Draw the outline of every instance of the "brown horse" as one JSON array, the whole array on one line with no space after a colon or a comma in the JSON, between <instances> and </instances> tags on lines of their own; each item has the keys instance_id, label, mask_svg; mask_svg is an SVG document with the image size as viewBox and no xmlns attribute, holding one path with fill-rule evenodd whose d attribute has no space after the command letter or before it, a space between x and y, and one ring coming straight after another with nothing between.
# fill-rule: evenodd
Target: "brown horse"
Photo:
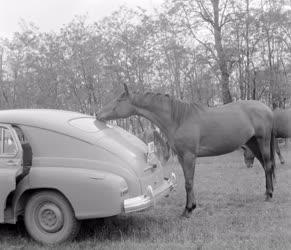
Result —
<instances>
[{"instance_id":1,"label":"brown horse","mask_svg":"<svg viewBox=\"0 0 291 250\"><path fill-rule=\"evenodd\" d=\"M275 137L278 138L291 138L291 108L287 109L276 109L273 111L274 115L274 129ZM248 148L249 147L242 146L242 147L244 151L244 159L245 163L249 168L253 166L254 159L254 155L252 153ZM280 151L279 145L278 144L278 140L275 140L275 147L276 153L277 153L280 160L281 164L285 163L284 159Z\"/></svg>"},{"instance_id":2,"label":"brown horse","mask_svg":"<svg viewBox=\"0 0 291 250\"><path fill-rule=\"evenodd\" d=\"M142 116L148 119L158 126L165 135L172 150L176 153L183 170L185 180L186 198L186 206L182 216L189 217L196 206L193 187L194 181L195 163L196 157L213 156L225 154L235 150L246 143L261 163L265 171L266 187L266 200L271 199L273 192L273 181L275 169L274 152L273 119L273 112L265 105L258 101L242 101L228 104L214 108L205 108L195 103L188 104L174 99L168 95L156 94L150 92L143 94L136 93L130 94L126 85L124 85L125 91L120 96L110 103L104 106L97 118L104 121L120 118L126 118L132 115L137 115Z\"/></svg>"}]
</instances>

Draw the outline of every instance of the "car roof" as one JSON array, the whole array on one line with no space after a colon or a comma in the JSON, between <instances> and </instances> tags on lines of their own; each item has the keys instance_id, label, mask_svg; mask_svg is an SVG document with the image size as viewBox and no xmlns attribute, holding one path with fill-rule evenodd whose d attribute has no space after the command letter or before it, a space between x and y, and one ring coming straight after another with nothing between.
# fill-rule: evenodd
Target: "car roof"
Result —
<instances>
[{"instance_id":1,"label":"car roof","mask_svg":"<svg viewBox=\"0 0 291 250\"><path fill-rule=\"evenodd\" d=\"M93 117L88 115L76 112L62 110L48 109L15 109L11 110L0 110L0 123L4 123L19 124L34 126L46 128L49 125L53 125L53 127L60 125L62 125L69 120L84 117Z\"/></svg>"},{"instance_id":2,"label":"car roof","mask_svg":"<svg viewBox=\"0 0 291 250\"><path fill-rule=\"evenodd\" d=\"M67 122L70 120L81 118L93 118L92 116L76 112L62 110L46 109L14 109L12 110L4 110L0 111L0 123L4 123L11 124L31 126L41 128L58 132L65 134L72 135L76 135L76 129Z\"/></svg>"}]
</instances>

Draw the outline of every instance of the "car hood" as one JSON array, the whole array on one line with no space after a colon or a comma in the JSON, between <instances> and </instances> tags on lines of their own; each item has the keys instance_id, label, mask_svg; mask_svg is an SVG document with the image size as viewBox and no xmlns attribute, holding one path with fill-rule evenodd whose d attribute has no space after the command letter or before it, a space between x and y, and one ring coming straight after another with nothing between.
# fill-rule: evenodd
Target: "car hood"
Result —
<instances>
[{"instance_id":1,"label":"car hood","mask_svg":"<svg viewBox=\"0 0 291 250\"><path fill-rule=\"evenodd\" d=\"M101 147L114 154L121 158L130 165L135 168L138 168L138 170L142 170L142 168L146 165L146 161L147 145L137 137L129 133L123 129L119 127L113 127L107 128L102 130L99 134L97 144Z\"/></svg>"}]
</instances>

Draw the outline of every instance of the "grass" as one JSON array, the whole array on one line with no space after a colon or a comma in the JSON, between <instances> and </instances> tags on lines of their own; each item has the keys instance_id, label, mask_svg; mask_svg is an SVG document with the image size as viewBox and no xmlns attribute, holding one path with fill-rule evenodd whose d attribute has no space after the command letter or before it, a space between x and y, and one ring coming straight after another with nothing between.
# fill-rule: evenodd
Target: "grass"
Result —
<instances>
[{"instance_id":1,"label":"grass","mask_svg":"<svg viewBox=\"0 0 291 250\"><path fill-rule=\"evenodd\" d=\"M178 186L175 192L169 197L162 200L158 203L156 208L142 212L100 220L84 221L79 236L73 242L64 244L60 246L50 247L41 246L30 239L25 233L21 224L17 226L13 225L0 225L0 249L83 249L146 249L224 249L291 249L291 150L283 149L283 154L286 160L286 164L281 166L277 160L277 178L275 186L274 199L270 202L264 202L265 182L264 173L262 168L257 161L252 169L247 169L243 163L242 153L238 151L224 156L208 158L200 158L196 167L195 180L195 192L198 206L190 219L184 219L180 217L185 205L185 196L183 175L180 167L175 160L171 160L167 166L166 171L174 170L177 174L178 180Z\"/></svg>"}]
</instances>

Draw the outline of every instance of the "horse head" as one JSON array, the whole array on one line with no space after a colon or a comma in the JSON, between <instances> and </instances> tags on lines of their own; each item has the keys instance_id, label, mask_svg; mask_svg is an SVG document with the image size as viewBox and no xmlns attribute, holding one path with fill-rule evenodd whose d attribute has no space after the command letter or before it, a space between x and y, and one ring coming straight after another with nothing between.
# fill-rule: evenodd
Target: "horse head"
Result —
<instances>
[{"instance_id":1,"label":"horse head","mask_svg":"<svg viewBox=\"0 0 291 250\"><path fill-rule=\"evenodd\" d=\"M253 154L249 148L244 145L241 146L241 147L243 150L244 161L247 167L249 168L253 167L254 159L255 158Z\"/></svg>"},{"instance_id":2,"label":"horse head","mask_svg":"<svg viewBox=\"0 0 291 250\"><path fill-rule=\"evenodd\" d=\"M103 121L112 120L122 118L126 118L130 116L135 114L135 109L133 105L132 104L131 96L128 90L128 88L126 84L124 84L124 92L115 99L103 107L97 116L97 119Z\"/></svg>"}]
</instances>

